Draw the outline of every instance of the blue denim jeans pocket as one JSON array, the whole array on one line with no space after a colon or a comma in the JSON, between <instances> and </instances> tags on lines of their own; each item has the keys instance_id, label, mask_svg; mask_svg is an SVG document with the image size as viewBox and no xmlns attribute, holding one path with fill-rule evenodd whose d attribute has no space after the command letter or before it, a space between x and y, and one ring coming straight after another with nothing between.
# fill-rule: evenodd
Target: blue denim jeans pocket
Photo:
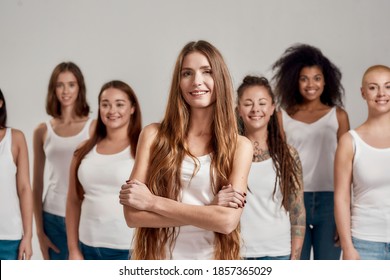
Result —
<instances>
[{"instance_id":1,"label":"blue denim jeans pocket","mask_svg":"<svg viewBox=\"0 0 390 280\"><path fill-rule=\"evenodd\" d=\"M79 242L81 251L83 255L85 260L128 260L132 257L129 250L117 249L108 248L96 247L89 246L81 242Z\"/></svg>"},{"instance_id":2,"label":"blue denim jeans pocket","mask_svg":"<svg viewBox=\"0 0 390 280\"><path fill-rule=\"evenodd\" d=\"M390 260L390 243L380 242L368 241L352 237L352 241L355 248L358 252L362 260Z\"/></svg>"},{"instance_id":3,"label":"blue denim jeans pocket","mask_svg":"<svg viewBox=\"0 0 390 280\"><path fill-rule=\"evenodd\" d=\"M19 247L21 240L0 240L0 260L16 260L18 259L18 255Z\"/></svg>"},{"instance_id":4,"label":"blue denim jeans pocket","mask_svg":"<svg viewBox=\"0 0 390 280\"><path fill-rule=\"evenodd\" d=\"M50 240L61 252L57 253L53 250L49 248L49 256L51 260L67 260L69 255L68 250L65 219L66 218L52 214L43 211L43 221L44 231Z\"/></svg>"},{"instance_id":5,"label":"blue denim jeans pocket","mask_svg":"<svg viewBox=\"0 0 390 280\"><path fill-rule=\"evenodd\" d=\"M313 258L316 260L336 260L340 259L341 252L341 248L335 244L336 226L334 216L334 192L304 192L304 200L306 212L306 229L305 238L302 250L301 259L305 260L309 260L311 256L311 251L313 248Z\"/></svg>"}]
</instances>

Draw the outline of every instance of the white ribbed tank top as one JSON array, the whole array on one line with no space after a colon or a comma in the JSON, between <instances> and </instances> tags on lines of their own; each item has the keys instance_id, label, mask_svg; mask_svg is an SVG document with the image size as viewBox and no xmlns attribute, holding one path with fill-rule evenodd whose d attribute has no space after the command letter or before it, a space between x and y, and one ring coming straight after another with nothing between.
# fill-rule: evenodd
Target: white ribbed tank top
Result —
<instances>
[{"instance_id":1,"label":"white ribbed tank top","mask_svg":"<svg viewBox=\"0 0 390 280\"><path fill-rule=\"evenodd\" d=\"M127 226L123 213L123 207L119 202L119 193L121 186L129 178L134 164L134 160L130 154L130 146L118 153L114 154L99 154L95 146L83 159L78 170L78 178L84 189L84 199L82 203L79 230L79 237L80 241L89 246L129 250L133 236L133 229Z\"/></svg>"},{"instance_id":2,"label":"white ribbed tank top","mask_svg":"<svg viewBox=\"0 0 390 280\"><path fill-rule=\"evenodd\" d=\"M270 159L260 162L252 162L251 168L248 178L248 190L246 198L247 202L241 217L241 233L243 241L241 253L243 257L249 258L253 257L278 256L283 256L291 254L291 227L289 214L282 205L282 195L279 184L274 195L276 174L271 157Z\"/></svg>"},{"instance_id":3,"label":"white ribbed tank top","mask_svg":"<svg viewBox=\"0 0 390 280\"><path fill-rule=\"evenodd\" d=\"M181 202L193 205L209 205L214 197L211 187L210 171L211 159L210 155L204 155L197 158L200 164L198 172L192 178L195 167L195 164L191 158L187 156L183 160L181 172L182 180L181 178L182 187ZM188 225L175 228L179 233L173 250L172 259L203 260L212 259L214 254L214 232L193 226ZM167 255L169 258L169 253Z\"/></svg>"},{"instance_id":4,"label":"white ribbed tank top","mask_svg":"<svg viewBox=\"0 0 390 280\"><path fill-rule=\"evenodd\" d=\"M390 243L390 174L389 170L390 162L390 148L385 148L381 149L373 147L364 142L353 129L348 132L352 135L354 147L353 174L353 194L351 214L351 226L352 236L364 240Z\"/></svg>"},{"instance_id":5,"label":"white ribbed tank top","mask_svg":"<svg viewBox=\"0 0 390 280\"><path fill-rule=\"evenodd\" d=\"M53 130L49 120L46 122L47 130L47 136L43 147L46 156L45 179L48 179L45 183L47 190L46 197L45 195L43 208L45 212L60 216L65 217L66 199L68 189L70 165L75 150L81 142L89 138L89 132L92 119L88 119L84 127L77 135L69 137L62 137L56 134Z\"/></svg>"}]
</instances>

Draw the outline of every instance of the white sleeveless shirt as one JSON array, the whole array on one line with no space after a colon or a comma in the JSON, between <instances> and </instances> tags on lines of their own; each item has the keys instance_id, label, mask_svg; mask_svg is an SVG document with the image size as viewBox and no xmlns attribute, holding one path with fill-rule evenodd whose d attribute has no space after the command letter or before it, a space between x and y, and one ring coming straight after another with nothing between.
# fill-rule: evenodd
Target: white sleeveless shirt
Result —
<instances>
[{"instance_id":1,"label":"white sleeveless shirt","mask_svg":"<svg viewBox=\"0 0 390 280\"><path fill-rule=\"evenodd\" d=\"M43 149L46 156L46 163L45 172L49 172L45 176L47 180L46 184L47 192L44 199L43 210L49 213L60 216L65 217L66 207L66 202L69 180L69 174L71 161L75 150L81 142L89 138L89 132L92 119L88 119L84 127L77 135L69 137L62 137L56 134L52 128L50 121L46 121L47 130L47 134Z\"/></svg>"},{"instance_id":2,"label":"white sleeveless shirt","mask_svg":"<svg viewBox=\"0 0 390 280\"><path fill-rule=\"evenodd\" d=\"M289 214L282 205L282 194L278 183L274 195L276 174L271 157L270 159L260 162L252 162L251 168L248 178L248 190L246 198L247 202L244 208L241 218L241 233L243 241L241 252L242 256L246 258L272 256L272 257L289 255L291 252L291 227Z\"/></svg>"},{"instance_id":3,"label":"white sleeveless shirt","mask_svg":"<svg viewBox=\"0 0 390 280\"><path fill-rule=\"evenodd\" d=\"M200 164L199 169L195 176L192 178L195 167L195 164L192 158L186 156L183 161L181 169L181 182L182 186L181 201L183 203L194 205L209 205L214 197L211 187L210 169L211 161L210 155L205 155L197 158ZM177 232L179 232L172 254L172 259L203 260L212 259L214 254L214 232L193 226L189 225L175 228ZM166 254L169 258L169 253Z\"/></svg>"},{"instance_id":4,"label":"white sleeveless shirt","mask_svg":"<svg viewBox=\"0 0 390 280\"><path fill-rule=\"evenodd\" d=\"M373 147L364 142L353 129L348 132L352 135L354 147L353 174L353 183L351 217L351 228L352 236L363 240L390 243L390 174L389 170L390 162L390 148L381 149Z\"/></svg>"},{"instance_id":5,"label":"white sleeveless shirt","mask_svg":"<svg viewBox=\"0 0 390 280\"><path fill-rule=\"evenodd\" d=\"M309 124L293 119L283 110L281 110L282 114L283 126L285 133L287 143L295 148L298 152L302 165L304 189L305 192L318 192L323 191L334 192L334 173L333 169L335 153L337 145L337 139L338 123L336 111L336 107L333 107L330 111L314 123Z\"/></svg>"},{"instance_id":6,"label":"white sleeveless shirt","mask_svg":"<svg viewBox=\"0 0 390 280\"><path fill-rule=\"evenodd\" d=\"M79 229L79 240L87 246L129 250L133 235L133 229L129 228L126 223L123 212L123 207L119 202L119 192L121 187L128 179L134 165L134 160L130 154L130 146L118 153L109 155L99 154L96 150L96 145L82 160L78 170L78 178L85 192L81 210Z\"/></svg>"},{"instance_id":7,"label":"white sleeveless shirt","mask_svg":"<svg viewBox=\"0 0 390 280\"><path fill-rule=\"evenodd\" d=\"M23 230L19 199L17 192L17 185L16 178L17 168L14 162L12 151L12 129L7 127L3 138L0 142L0 240L20 240L23 234Z\"/></svg>"}]
</instances>

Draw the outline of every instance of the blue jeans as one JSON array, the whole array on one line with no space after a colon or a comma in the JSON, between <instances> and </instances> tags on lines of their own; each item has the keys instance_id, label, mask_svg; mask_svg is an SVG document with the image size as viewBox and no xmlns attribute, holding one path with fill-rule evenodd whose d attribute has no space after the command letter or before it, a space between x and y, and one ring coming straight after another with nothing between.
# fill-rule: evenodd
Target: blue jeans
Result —
<instances>
[{"instance_id":1,"label":"blue jeans","mask_svg":"<svg viewBox=\"0 0 390 280\"><path fill-rule=\"evenodd\" d=\"M0 260L17 260L18 258L19 247L21 240L0 240Z\"/></svg>"},{"instance_id":2,"label":"blue jeans","mask_svg":"<svg viewBox=\"0 0 390 280\"><path fill-rule=\"evenodd\" d=\"M45 233L51 241L60 251L60 253L56 253L51 249L49 249L49 256L51 260L67 260L69 255L68 250L66 230L65 219L64 217L59 216L45 212L43 212L43 225Z\"/></svg>"},{"instance_id":3,"label":"blue jeans","mask_svg":"<svg viewBox=\"0 0 390 280\"><path fill-rule=\"evenodd\" d=\"M390 260L390 243L380 242L369 241L363 240L353 237L352 236L352 241L355 248L358 252L360 256L361 260Z\"/></svg>"},{"instance_id":4,"label":"blue jeans","mask_svg":"<svg viewBox=\"0 0 390 280\"><path fill-rule=\"evenodd\" d=\"M130 251L128 250L116 249L97 247L93 247L83 244L85 243L79 242L80 244L80 248L85 260L128 260L131 258Z\"/></svg>"},{"instance_id":5,"label":"blue jeans","mask_svg":"<svg viewBox=\"0 0 390 280\"><path fill-rule=\"evenodd\" d=\"M313 248L313 256L314 260L339 260L341 255L341 248L335 245L335 241L334 239L336 231L336 226L334 216L334 192L304 192L304 201L306 212L306 233L301 255L301 260L310 260L311 248Z\"/></svg>"},{"instance_id":6,"label":"blue jeans","mask_svg":"<svg viewBox=\"0 0 390 280\"><path fill-rule=\"evenodd\" d=\"M291 255L288 255L284 256L277 256L273 257L269 256L261 257L254 257L244 258L244 260L290 260Z\"/></svg>"}]
</instances>

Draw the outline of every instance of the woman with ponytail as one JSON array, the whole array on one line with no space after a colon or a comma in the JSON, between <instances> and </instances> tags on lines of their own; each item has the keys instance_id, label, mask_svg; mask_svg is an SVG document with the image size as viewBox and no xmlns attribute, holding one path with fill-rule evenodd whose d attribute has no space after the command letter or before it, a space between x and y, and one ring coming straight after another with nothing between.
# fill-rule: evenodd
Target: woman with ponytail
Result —
<instances>
[{"instance_id":1,"label":"woman with ponytail","mask_svg":"<svg viewBox=\"0 0 390 280\"><path fill-rule=\"evenodd\" d=\"M268 80L264 77L246 76L237 91L237 117L240 134L250 139L253 145L253 155L252 164L248 180L248 191L245 210L241 218L241 230L243 241L242 252L244 259L267 260L285 260L290 259L295 260L300 259L301 252L305 234L305 210L303 198L302 168L297 151L283 140L275 111L275 98ZM239 197L232 196L233 192L232 188L225 188L218 193L218 205L233 207L235 203L232 198L239 199Z\"/></svg>"}]
</instances>

